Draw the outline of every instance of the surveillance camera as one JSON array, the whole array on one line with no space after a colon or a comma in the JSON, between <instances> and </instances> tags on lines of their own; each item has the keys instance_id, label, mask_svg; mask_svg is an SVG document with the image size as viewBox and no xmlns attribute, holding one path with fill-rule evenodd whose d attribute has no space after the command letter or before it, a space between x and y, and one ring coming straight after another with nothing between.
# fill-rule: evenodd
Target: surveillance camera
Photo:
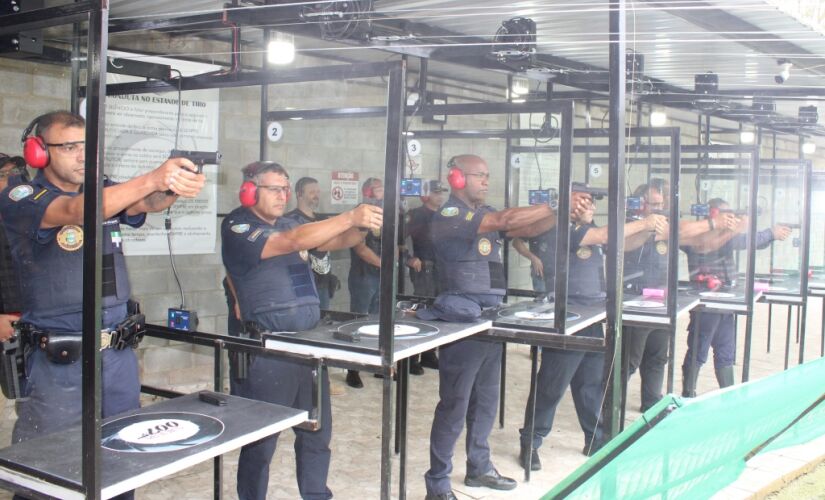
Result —
<instances>
[{"instance_id":1,"label":"surveillance camera","mask_svg":"<svg viewBox=\"0 0 825 500\"><path fill-rule=\"evenodd\" d=\"M778 84L784 84L790 77L790 68L792 67L792 63L785 59L781 59L776 62L780 67L780 71L775 77L775 82Z\"/></svg>"}]
</instances>

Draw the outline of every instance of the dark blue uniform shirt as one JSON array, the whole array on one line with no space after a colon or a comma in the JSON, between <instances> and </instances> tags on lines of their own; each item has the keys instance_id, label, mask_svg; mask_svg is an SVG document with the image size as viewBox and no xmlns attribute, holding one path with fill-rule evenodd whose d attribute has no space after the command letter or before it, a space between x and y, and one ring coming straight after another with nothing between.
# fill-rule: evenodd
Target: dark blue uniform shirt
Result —
<instances>
[{"instance_id":1,"label":"dark blue uniform shirt","mask_svg":"<svg viewBox=\"0 0 825 500\"><path fill-rule=\"evenodd\" d=\"M691 280L695 279L699 274L714 275L723 281L725 285L734 286L738 275L735 260L733 256L734 251L747 249L747 234L740 234L735 236L719 249L705 253L701 253L691 246L680 247L686 253L688 260L688 267ZM773 240L773 231L769 228L756 233L756 249L763 249L770 245Z\"/></svg>"},{"instance_id":2,"label":"dark blue uniform shirt","mask_svg":"<svg viewBox=\"0 0 825 500\"><path fill-rule=\"evenodd\" d=\"M78 225L69 225L41 230L41 222L50 203L59 196L76 196L80 193L63 191L49 182L42 171L32 181L8 188L0 194L0 217L3 221L15 264L20 274L23 311L21 320L32 324L41 329L59 332L81 332L82 296L83 228ZM102 323L104 327L113 327L126 317L126 305L131 293L124 259L120 223L139 228L144 223L146 214L130 216L123 212L117 216L105 221L102 228L103 250ZM106 179L103 186L110 186L114 183Z\"/></svg>"},{"instance_id":3,"label":"dark blue uniform shirt","mask_svg":"<svg viewBox=\"0 0 825 500\"><path fill-rule=\"evenodd\" d=\"M428 261L435 261L435 251L432 238L431 229L431 222L436 212L423 205L408 212L406 224L407 235L412 239L413 255L421 260Z\"/></svg>"},{"instance_id":4,"label":"dark blue uniform shirt","mask_svg":"<svg viewBox=\"0 0 825 500\"><path fill-rule=\"evenodd\" d=\"M636 292L640 293L645 288L665 288L667 284L667 275L669 246L666 240L655 241L655 235L651 235L642 246L637 249L625 252L624 275L626 277L641 273L641 274L628 280L628 284L633 286Z\"/></svg>"},{"instance_id":5,"label":"dark blue uniform shirt","mask_svg":"<svg viewBox=\"0 0 825 500\"><path fill-rule=\"evenodd\" d=\"M318 307L319 299L311 274L308 252L302 251L265 259L260 257L269 235L288 231L300 225L296 220L284 217L279 217L273 225L257 217L249 208L239 207L232 211L224 220L221 228L223 261L235 287L243 319L251 319L259 315L280 311L284 314L279 327L290 331L290 311L302 306Z\"/></svg>"},{"instance_id":6,"label":"dark blue uniform shirt","mask_svg":"<svg viewBox=\"0 0 825 500\"><path fill-rule=\"evenodd\" d=\"M573 300L579 300L588 301L604 299L606 295L604 285L604 267L603 250L601 245L585 245L581 244L588 230L596 227L595 223L580 225L572 224L570 230L570 257L568 277L568 297Z\"/></svg>"},{"instance_id":7,"label":"dark blue uniform shirt","mask_svg":"<svg viewBox=\"0 0 825 500\"><path fill-rule=\"evenodd\" d=\"M485 215L496 210L486 205L476 208L471 208L452 194L448 201L432 219L432 237L438 262L438 267L441 271L442 288L447 293L460 293L504 295L506 287L502 261L502 237L498 231L479 234L478 230Z\"/></svg>"}]
</instances>

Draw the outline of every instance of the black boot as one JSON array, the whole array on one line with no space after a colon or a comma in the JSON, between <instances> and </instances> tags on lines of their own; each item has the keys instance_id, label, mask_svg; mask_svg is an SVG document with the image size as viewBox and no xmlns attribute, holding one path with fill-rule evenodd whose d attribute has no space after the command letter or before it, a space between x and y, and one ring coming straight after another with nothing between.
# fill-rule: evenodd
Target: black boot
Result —
<instances>
[{"instance_id":1,"label":"black boot","mask_svg":"<svg viewBox=\"0 0 825 500\"><path fill-rule=\"evenodd\" d=\"M734 378L734 370L733 366L726 366L724 367L720 367L715 369L716 377L720 388L728 387L734 385L735 381Z\"/></svg>"},{"instance_id":2,"label":"black boot","mask_svg":"<svg viewBox=\"0 0 825 500\"><path fill-rule=\"evenodd\" d=\"M697 397L696 388L699 368L698 364L691 367L688 363L682 366L683 376L683 387L682 396L688 398Z\"/></svg>"},{"instance_id":3,"label":"black boot","mask_svg":"<svg viewBox=\"0 0 825 500\"><path fill-rule=\"evenodd\" d=\"M346 382L348 386L355 388L362 388L363 384L360 378L359 372L355 370L347 370Z\"/></svg>"},{"instance_id":4,"label":"black boot","mask_svg":"<svg viewBox=\"0 0 825 500\"><path fill-rule=\"evenodd\" d=\"M528 454L532 455L531 456L530 461L530 471L539 471L542 467L539 455L538 454L537 449L526 446L522 443L521 445L519 461L523 469L527 470Z\"/></svg>"},{"instance_id":5,"label":"black boot","mask_svg":"<svg viewBox=\"0 0 825 500\"><path fill-rule=\"evenodd\" d=\"M436 349L432 349L421 354L420 365L423 367L437 370L439 366L439 362L438 358L436 354Z\"/></svg>"}]
</instances>

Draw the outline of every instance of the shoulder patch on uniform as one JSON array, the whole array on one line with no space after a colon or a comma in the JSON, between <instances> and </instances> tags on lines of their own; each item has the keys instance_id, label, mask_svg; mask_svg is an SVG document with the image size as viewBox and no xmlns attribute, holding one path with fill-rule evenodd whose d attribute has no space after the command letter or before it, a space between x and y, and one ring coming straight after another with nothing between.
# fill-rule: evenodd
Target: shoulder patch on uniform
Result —
<instances>
[{"instance_id":1,"label":"shoulder patch on uniform","mask_svg":"<svg viewBox=\"0 0 825 500\"><path fill-rule=\"evenodd\" d=\"M451 217L455 216L459 214L459 210L458 207L446 207L441 210L441 215L445 217Z\"/></svg>"},{"instance_id":2,"label":"shoulder patch on uniform","mask_svg":"<svg viewBox=\"0 0 825 500\"><path fill-rule=\"evenodd\" d=\"M466 221L470 221L472 220L474 216L474 212L470 211L466 214L465 219Z\"/></svg>"},{"instance_id":3,"label":"shoulder patch on uniform","mask_svg":"<svg viewBox=\"0 0 825 500\"><path fill-rule=\"evenodd\" d=\"M33 194L34 190L32 186L27 184L22 184L17 186L10 190L9 194L9 198L13 201L17 202Z\"/></svg>"},{"instance_id":4,"label":"shoulder patch on uniform","mask_svg":"<svg viewBox=\"0 0 825 500\"><path fill-rule=\"evenodd\" d=\"M259 228L255 230L247 237L247 240L251 242L255 242L258 238L263 233L262 229Z\"/></svg>"},{"instance_id":5,"label":"shoulder patch on uniform","mask_svg":"<svg viewBox=\"0 0 825 500\"><path fill-rule=\"evenodd\" d=\"M238 234L242 234L250 230L250 225L248 224L235 224L230 227L231 231Z\"/></svg>"}]
</instances>

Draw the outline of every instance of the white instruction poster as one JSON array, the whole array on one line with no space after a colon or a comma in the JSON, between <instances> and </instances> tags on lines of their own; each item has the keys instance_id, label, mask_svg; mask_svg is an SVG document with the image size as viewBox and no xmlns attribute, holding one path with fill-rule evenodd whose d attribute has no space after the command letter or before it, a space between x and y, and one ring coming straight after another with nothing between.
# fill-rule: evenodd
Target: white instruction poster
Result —
<instances>
[{"instance_id":1,"label":"white instruction poster","mask_svg":"<svg viewBox=\"0 0 825 500\"><path fill-rule=\"evenodd\" d=\"M175 147L177 134L177 149L213 152L219 150L219 89L183 91L179 107L177 91L113 96L106 98L106 174L115 181L124 181L152 170L164 162ZM191 199L179 199L171 208L171 243L174 254L209 254L215 252L217 225L217 166L207 164L204 169L208 183L197 198ZM159 255L168 254L167 232L164 225L165 212L147 215L146 223L139 229L127 228L123 233L125 255ZM220 69L216 66L156 57L148 57L109 51L109 57L116 66L118 57L169 65L187 77ZM108 83L117 83L139 80L128 76L108 74Z\"/></svg>"},{"instance_id":2,"label":"white instruction poster","mask_svg":"<svg viewBox=\"0 0 825 500\"><path fill-rule=\"evenodd\" d=\"M330 192L332 205L354 205L358 203L359 197L359 184L358 180L359 176L357 172L345 171L333 171L331 175L331 187Z\"/></svg>"}]
</instances>

